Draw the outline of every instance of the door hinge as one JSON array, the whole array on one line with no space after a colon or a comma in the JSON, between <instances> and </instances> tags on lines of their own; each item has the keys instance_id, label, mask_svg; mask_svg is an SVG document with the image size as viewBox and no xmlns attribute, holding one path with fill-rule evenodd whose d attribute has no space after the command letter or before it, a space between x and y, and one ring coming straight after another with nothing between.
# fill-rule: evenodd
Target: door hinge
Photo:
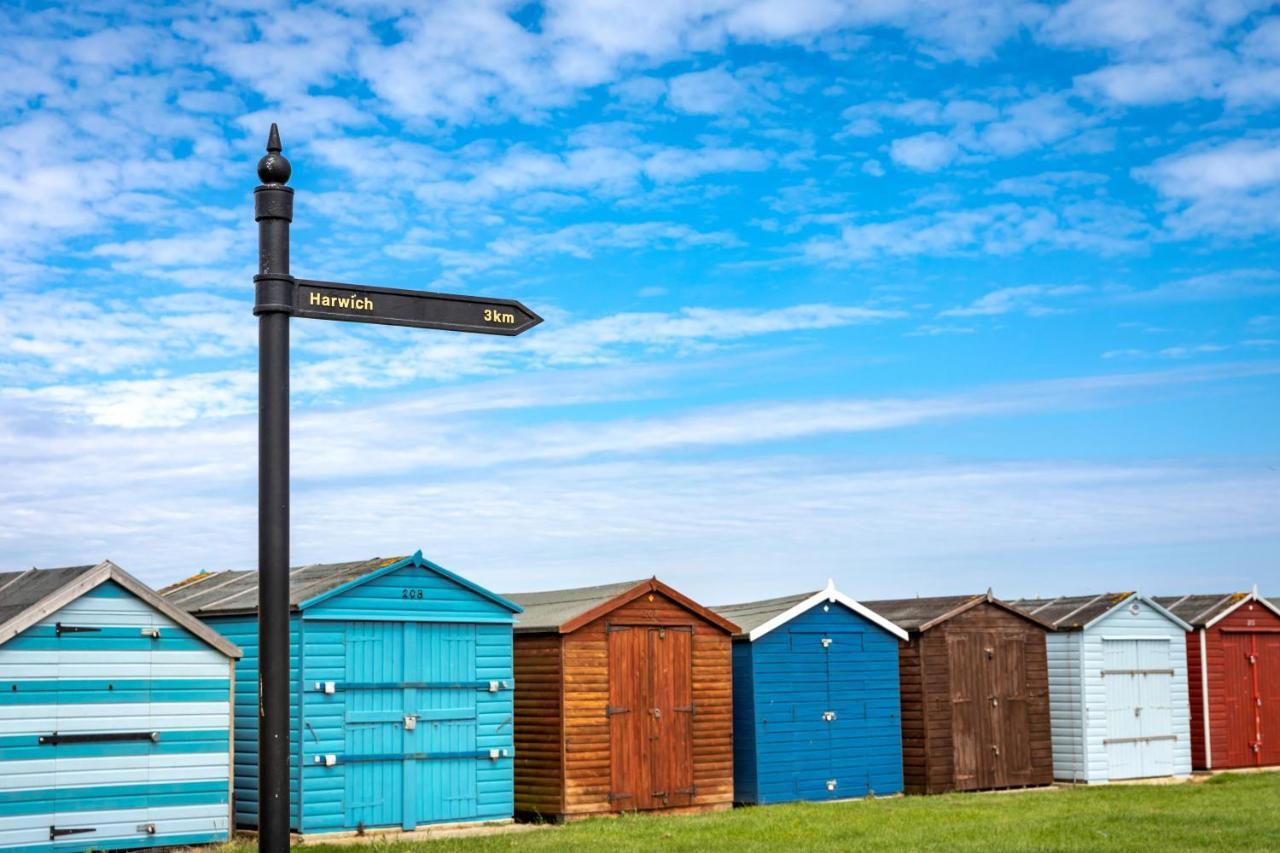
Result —
<instances>
[{"instance_id":1,"label":"door hinge","mask_svg":"<svg viewBox=\"0 0 1280 853\"><path fill-rule=\"evenodd\" d=\"M610 792L608 798L610 802L631 798L635 798L633 794L628 793Z\"/></svg>"},{"instance_id":2,"label":"door hinge","mask_svg":"<svg viewBox=\"0 0 1280 853\"><path fill-rule=\"evenodd\" d=\"M674 793L678 795L687 795L692 797L697 795L697 790L696 785L676 790Z\"/></svg>"},{"instance_id":3,"label":"door hinge","mask_svg":"<svg viewBox=\"0 0 1280 853\"><path fill-rule=\"evenodd\" d=\"M696 716L696 704L690 704L692 705L677 707L673 709L675 712L682 713L688 713Z\"/></svg>"},{"instance_id":4,"label":"door hinge","mask_svg":"<svg viewBox=\"0 0 1280 853\"><path fill-rule=\"evenodd\" d=\"M615 706L608 706L606 709L606 714L610 716L629 712L631 708Z\"/></svg>"},{"instance_id":5,"label":"door hinge","mask_svg":"<svg viewBox=\"0 0 1280 853\"><path fill-rule=\"evenodd\" d=\"M103 629L99 627L66 625L60 622L55 624L55 632L56 636L60 636L65 633L74 633L99 632ZM92 830L82 830L85 831L94 831Z\"/></svg>"},{"instance_id":6,"label":"door hinge","mask_svg":"<svg viewBox=\"0 0 1280 853\"><path fill-rule=\"evenodd\" d=\"M58 838L71 835L95 832L96 828L91 827L69 828L60 828L51 825L49 828L49 840L52 841Z\"/></svg>"},{"instance_id":7,"label":"door hinge","mask_svg":"<svg viewBox=\"0 0 1280 853\"><path fill-rule=\"evenodd\" d=\"M47 735L38 736L38 744L55 745L62 743L97 743L146 740L153 742L159 742L159 732L122 732L61 734L55 731Z\"/></svg>"}]
</instances>

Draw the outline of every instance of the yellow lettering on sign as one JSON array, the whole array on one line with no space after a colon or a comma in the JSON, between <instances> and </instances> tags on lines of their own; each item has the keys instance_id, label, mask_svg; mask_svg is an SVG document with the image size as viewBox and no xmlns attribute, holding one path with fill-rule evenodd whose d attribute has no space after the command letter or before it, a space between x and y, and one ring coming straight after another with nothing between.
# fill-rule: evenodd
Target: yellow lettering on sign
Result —
<instances>
[{"instance_id":1,"label":"yellow lettering on sign","mask_svg":"<svg viewBox=\"0 0 1280 853\"><path fill-rule=\"evenodd\" d=\"M372 299L367 297L334 296L316 291L310 291L308 301L310 306L318 307L348 309L366 311L372 311L374 307Z\"/></svg>"},{"instance_id":2,"label":"yellow lettering on sign","mask_svg":"<svg viewBox=\"0 0 1280 853\"><path fill-rule=\"evenodd\" d=\"M490 322L515 325L516 321L514 313L504 312L491 308L484 308L483 315L485 321Z\"/></svg>"}]
</instances>

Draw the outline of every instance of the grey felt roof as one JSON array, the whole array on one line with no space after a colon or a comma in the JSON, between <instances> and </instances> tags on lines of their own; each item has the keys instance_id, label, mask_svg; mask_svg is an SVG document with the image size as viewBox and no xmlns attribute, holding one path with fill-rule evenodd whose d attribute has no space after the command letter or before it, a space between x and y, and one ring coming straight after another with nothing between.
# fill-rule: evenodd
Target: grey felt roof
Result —
<instances>
[{"instance_id":1,"label":"grey felt roof","mask_svg":"<svg viewBox=\"0 0 1280 853\"><path fill-rule=\"evenodd\" d=\"M1036 616L1052 625L1055 630L1077 630L1101 616L1131 596L1133 592L1118 592L1073 596L1062 596L1048 599L1026 598L1010 602L1015 606Z\"/></svg>"},{"instance_id":2,"label":"grey felt roof","mask_svg":"<svg viewBox=\"0 0 1280 853\"><path fill-rule=\"evenodd\" d=\"M256 613L257 607L258 571L247 570L203 573L164 588L159 593L174 605L194 614ZM295 608L302 602L405 558L401 557L379 558L349 562L300 566L290 570L290 607Z\"/></svg>"},{"instance_id":3,"label":"grey felt roof","mask_svg":"<svg viewBox=\"0 0 1280 853\"><path fill-rule=\"evenodd\" d=\"M919 630L920 626L928 623L955 610L960 607L977 599L986 598L984 594L926 597L872 601L861 601L862 604L907 631Z\"/></svg>"},{"instance_id":4,"label":"grey felt roof","mask_svg":"<svg viewBox=\"0 0 1280 853\"><path fill-rule=\"evenodd\" d=\"M32 569L0 573L0 624L4 624L24 611L77 578L95 568L96 564L46 569Z\"/></svg>"},{"instance_id":5,"label":"grey felt roof","mask_svg":"<svg viewBox=\"0 0 1280 853\"><path fill-rule=\"evenodd\" d=\"M804 593L765 600L713 607L715 612L735 623L740 627L742 634L748 634L753 630L776 616L785 612L796 605L815 595L817 591Z\"/></svg>"},{"instance_id":6,"label":"grey felt roof","mask_svg":"<svg viewBox=\"0 0 1280 853\"><path fill-rule=\"evenodd\" d=\"M648 578L597 586L524 593L502 593L503 597L522 606L525 611L517 617L514 632L555 631L565 624L595 608L647 582Z\"/></svg>"},{"instance_id":7,"label":"grey felt roof","mask_svg":"<svg viewBox=\"0 0 1280 853\"><path fill-rule=\"evenodd\" d=\"M1249 597L1249 593L1240 592L1236 593L1223 593L1174 596L1156 596L1153 600L1194 627L1202 627L1215 618L1235 606L1242 600Z\"/></svg>"}]
</instances>

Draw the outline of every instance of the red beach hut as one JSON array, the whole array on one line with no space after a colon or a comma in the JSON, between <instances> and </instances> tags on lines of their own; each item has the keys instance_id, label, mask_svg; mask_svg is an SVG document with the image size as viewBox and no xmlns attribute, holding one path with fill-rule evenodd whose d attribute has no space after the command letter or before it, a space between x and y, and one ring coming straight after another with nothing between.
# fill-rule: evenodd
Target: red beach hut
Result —
<instances>
[{"instance_id":1,"label":"red beach hut","mask_svg":"<svg viewBox=\"0 0 1280 853\"><path fill-rule=\"evenodd\" d=\"M1248 593L1156 597L1157 602L1194 627L1186 636L1191 714L1191 739L1193 768L1202 770L1280 765L1280 609L1255 591Z\"/></svg>"}]
</instances>

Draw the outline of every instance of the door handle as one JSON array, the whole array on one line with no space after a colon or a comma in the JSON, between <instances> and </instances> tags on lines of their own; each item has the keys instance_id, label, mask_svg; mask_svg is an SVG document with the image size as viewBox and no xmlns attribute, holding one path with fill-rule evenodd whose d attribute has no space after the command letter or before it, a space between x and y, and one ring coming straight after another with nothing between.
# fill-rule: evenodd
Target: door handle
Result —
<instances>
[{"instance_id":1,"label":"door handle","mask_svg":"<svg viewBox=\"0 0 1280 853\"><path fill-rule=\"evenodd\" d=\"M408 714L403 716L403 725L405 731L415 731L417 724L418 716L414 714Z\"/></svg>"},{"instance_id":2,"label":"door handle","mask_svg":"<svg viewBox=\"0 0 1280 853\"><path fill-rule=\"evenodd\" d=\"M662 713L660 708L655 707L650 709L650 713L655 720L660 720L662 716Z\"/></svg>"}]
</instances>

